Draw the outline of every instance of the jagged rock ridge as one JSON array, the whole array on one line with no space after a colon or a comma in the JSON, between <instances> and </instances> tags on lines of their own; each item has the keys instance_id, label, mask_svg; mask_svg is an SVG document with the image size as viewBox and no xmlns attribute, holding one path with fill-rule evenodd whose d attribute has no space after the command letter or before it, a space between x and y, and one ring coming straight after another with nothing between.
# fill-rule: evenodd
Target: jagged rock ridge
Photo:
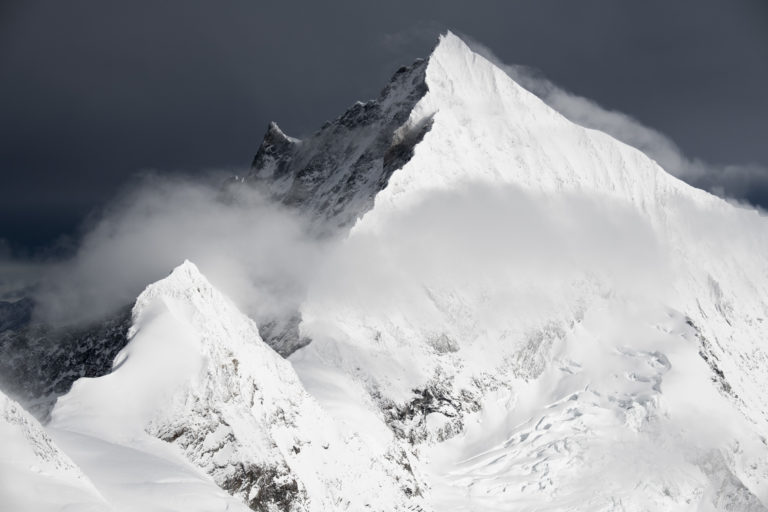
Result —
<instances>
[{"instance_id":1,"label":"jagged rock ridge","mask_svg":"<svg viewBox=\"0 0 768 512\"><path fill-rule=\"evenodd\" d=\"M412 66L400 68L378 98L364 103L358 102L336 119L326 124L308 139L300 140L286 136L274 122L269 125L266 135L253 161L252 172L244 179L248 183L264 190L273 198L287 205L298 209L315 221L316 228L323 234L333 233L338 227L347 227L372 207L375 195L386 186L391 174L411 158L414 146L425 136L430 124L427 119L415 126L405 126L413 106L428 92L424 77L427 61L418 60Z\"/></svg>"}]
</instances>

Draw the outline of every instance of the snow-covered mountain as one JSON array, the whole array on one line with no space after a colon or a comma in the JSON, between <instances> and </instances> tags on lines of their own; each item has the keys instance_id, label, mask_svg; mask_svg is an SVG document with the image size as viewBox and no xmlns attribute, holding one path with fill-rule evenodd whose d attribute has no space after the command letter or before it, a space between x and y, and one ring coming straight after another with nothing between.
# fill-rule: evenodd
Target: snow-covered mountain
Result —
<instances>
[{"instance_id":1,"label":"snow-covered mountain","mask_svg":"<svg viewBox=\"0 0 768 512\"><path fill-rule=\"evenodd\" d=\"M118 510L422 510L426 511L561 510L766 510L768 503L768 361L763 333L768 312L768 222L756 212L733 205L677 180L640 152L604 134L571 123L448 32L428 59L400 69L378 99L358 104L305 140L290 138L272 123L256 156L252 173L235 186L254 186L309 218L314 236L337 239L308 284L303 301L267 327L248 318L189 261L139 295L110 373L84 374L56 404L46 429L106 503Z\"/></svg>"},{"instance_id":2,"label":"snow-covered mountain","mask_svg":"<svg viewBox=\"0 0 768 512\"><path fill-rule=\"evenodd\" d=\"M763 326L767 303L764 287L753 284L767 274L765 222L756 212L736 207L673 178L647 156L605 134L574 125L449 33L429 57L422 75L426 91L390 139L428 127L405 164L389 176L385 187L361 187L353 193L376 197L371 206L354 212L360 218L302 307L301 333L314 342L290 357L302 377L310 381L317 368L352 376L379 402L388 425L403 438L428 444L437 481L451 483L433 496L438 510L459 507L456 493L466 498L465 510L518 507L539 509L548 501L554 509L659 509L693 506L761 509L766 499L766 416ZM324 203L327 191L318 190L312 204ZM602 483L598 488L585 484L589 478ZM626 463L643 453L645 462ZM489 412L486 400L499 402Z\"/></svg>"},{"instance_id":3,"label":"snow-covered mountain","mask_svg":"<svg viewBox=\"0 0 768 512\"><path fill-rule=\"evenodd\" d=\"M220 486L256 510L304 510L363 509L374 505L381 510L397 510L408 500L408 489L416 486L413 474L406 469L407 456L393 435L379 437L377 445L366 444L354 433L341 432L306 392L290 364L261 341L256 324L237 310L236 306L208 283L193 263L185 262L166 278L150 286L137 298L128 345L116 356L113 372L100 378L78 380L68 394L58 400L49 425L56 430L81 433L124 446L153 445L158 438L169 443L191 463L206 472Z\"/></svg>"}]
</instances>

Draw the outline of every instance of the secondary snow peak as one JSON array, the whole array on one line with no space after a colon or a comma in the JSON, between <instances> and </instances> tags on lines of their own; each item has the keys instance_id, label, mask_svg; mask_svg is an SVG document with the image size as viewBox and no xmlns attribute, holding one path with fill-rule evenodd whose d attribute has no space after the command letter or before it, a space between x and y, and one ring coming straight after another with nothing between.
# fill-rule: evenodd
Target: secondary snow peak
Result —
<instances>
[{"instance_id":1,"label":"secondary snow peak","mask_svg":"<svg viewBox=\"0 0 768 512\"><path fill-rule=\"evenodd\" d=\"M192 262L184 261L165 278L148 286L135 303L129 343L115 360L113 373L96 379L82 379L56 404L51 425L58 429L85 434L123 446L138 446L142 449L161 450L158 439L171 444L175 452L210 475L220 487L247 503L253 510L331 510L344 499L354 502L349 508L362 510L369 501L383 503L386 509L395 510L410 499L399 487L409 485L414 476L386 458L388 445L379 453L357 441L340 437L337 427L306 391L291 365L262 341L256 324L211 284ZM367 477L355 480L362 470Z\"/></svg>"},{"instance_id":2,"label":"secondary snow peak","mask_svg":"<svg viewBox=\"0 0 768 512\"><path fill-rule=\"evenodd\" d=\"M187 259L185 259L182 263L173 269L170 275L176 277L176 279L180 279L185 278L191 281L196 281L201 279L205 279L199 269L194 263Z\"/></svg>"}]
</instances>

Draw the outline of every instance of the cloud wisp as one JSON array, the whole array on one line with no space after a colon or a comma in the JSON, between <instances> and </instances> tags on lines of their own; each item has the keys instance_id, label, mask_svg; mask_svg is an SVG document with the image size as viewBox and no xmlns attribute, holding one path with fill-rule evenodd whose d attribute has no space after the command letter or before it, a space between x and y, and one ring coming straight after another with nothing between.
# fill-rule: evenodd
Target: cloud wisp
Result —
<instances>
[{"instance_id":1,"label":"cloud wisp","mask_svg":"<svg viewBox=\"0 0 768 512\"><path fill-rule=\"evenodd\" d=\"M50 266L37 293L39 317L59 324L94 319L131 302L147 284L160 278L186 258L194 261L212 281L256 319L272 317L298 308L308 290L331 300L360 293L359 301L392 301L416 282L424 279L452 283L492 281L511 268L522 269L516 279L533 274L535 284L568 281L576 271L609 272L608 280L635 289L658 274L663 258L642 248L654 247L652 235L645 236L646 245L636 245L633 238L623 243L630 251L617 254L615 241L624 232L604 223L606 218L623 219L635 233L647 233L647 226L624 208L612 204L610 212L596 212L590 199L561 198L553 208L572 223L560 226L548 209L511 187L495 192L476 187L431 199L392 220L392 228L376 237L359 236L338 246L335 240L319 241L309 236L301 218L270 202L248 187L221 188L219 180L151 175L118 197L87 229L74 257ZM669 138L621 113L608 111L591 101L564 91L528 68L502 65L487 48L472 42L473 49L497 63L518 82L578 124L601 130L647 153L669 171L688 182L724 196L743 199L764 179L768 190L768 172L758 166L733 166L718 168L687 158ZM595 237L594 233L611 233L610 238ZM627 267L638 267L628 273L622 270Z\"/></svg>"},{"instance_id":2,"label":"cloud wisp","mask_svg":"<svg viewBox=\"0 0 768 512\"><path fill-rule=\"evenodd\" d=\"M296 216L269 202L249 187L226 187L201 179L149 176L114 201L86 232L76 253L71 259L50 266L37 296L39 305L37 314L41 319L56 323L71 323L96 319L120 307L130 304L146 285L167 275L170 270L186 259L194 261L215 285L221 288L247 312L257 317L289 306L299 300L303 284L323 244L305 236L305 227Z\"/></svg>"}]
</instances>

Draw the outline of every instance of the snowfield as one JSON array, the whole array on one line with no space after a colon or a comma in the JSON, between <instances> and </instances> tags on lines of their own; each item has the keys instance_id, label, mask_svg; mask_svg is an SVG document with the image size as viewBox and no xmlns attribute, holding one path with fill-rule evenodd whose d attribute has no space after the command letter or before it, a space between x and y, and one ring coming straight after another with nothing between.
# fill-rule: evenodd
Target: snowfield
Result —
<instances>
[{"instance_id":1,"label":"snowfield","mask_svg":"<svg viewBox=\"0 0 768 512\"><path fill-rule=\"evenodd\" d=\"M290 138L272 123L254 162L254 171L239 186L259 187L276 200L310 218L314 236L338 237L314 272L299 303L282 318L299 318L298 331L274 341L260 335L258 326L188 260L145 289L133 306L128 341L106 376L79 379L57 402L45 428L6 396L1 396L0 499L20 510L206 511L221 510L292 511L768 511L768 358L764 333L768 316L768 221L756 211L726 202L673 178L644 154L604 134L570 122L448 32L428 59L399 70L379 99L358 104L305 140Z\"/></svg>"}]
</instances>

